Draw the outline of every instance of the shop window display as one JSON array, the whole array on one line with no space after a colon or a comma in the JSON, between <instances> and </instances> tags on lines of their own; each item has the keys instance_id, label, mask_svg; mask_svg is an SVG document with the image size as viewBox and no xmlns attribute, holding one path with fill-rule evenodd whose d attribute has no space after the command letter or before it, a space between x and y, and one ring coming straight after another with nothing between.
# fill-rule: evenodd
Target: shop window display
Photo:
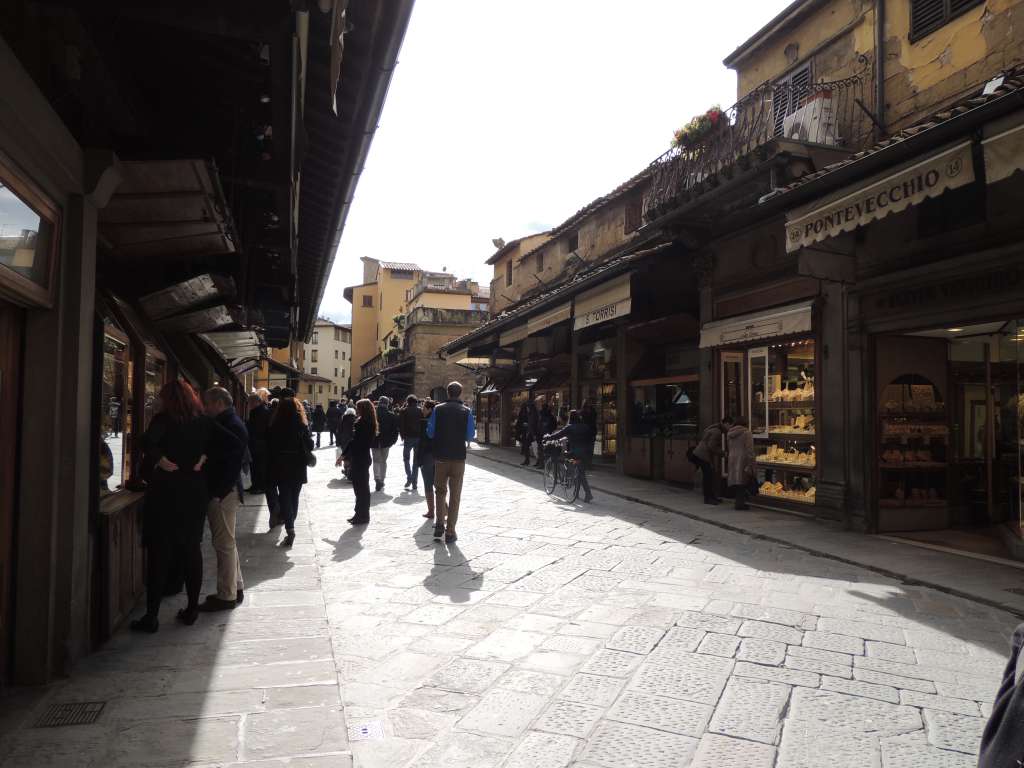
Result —
<instances>
[{"instance_id":1,"label":"shop window display","mask_svg":"<svg viewBox=\"0 0 1024 768\"><path fill-rule=\"evenodd\" d=\"M947 469L949 432L947 410L939 389L923 376L901 376L883 389L879 428L880 506L917 508L926 507L946 507L947 487Z\"/></svg>"},{"instance_id":2,"label":"shop window display","mask_svg":"<svg viewBox=\"0 0 1024 768\"><path fill-rule=\"evenodd\" d=\"M128 458L131 454L132 415L132 394L131 345L128 337L116 322L108 317L103 328L103 349L100 406L99 484L101 496L121 489L128 479Z\"/></svg>"},{"instance_id":3,"label":"shop window display","mask_svg":"<svg viewBox=\"0 0 1024 768\"><path fill-rule=\"evenodd\" d=\"M817 440L815 386L815 345L813 339L800 339L749 350L748 361L750 404L750 426L754 437L760 494L803 503L814 503L816 496L816 448Z\"/></svg>"},{"instance_id":4,"label":"shop window display","mask_svg":"<svg viewBox=\"0 0 1024 768\"><path fill-rule=\"evenodd\" d=\"M632 436L665 437L695 437L697 430L699 382L695 380L664 383L631 385L630 390L632 407L631 420L631 432Z\"/></svg>"}]
</instances>

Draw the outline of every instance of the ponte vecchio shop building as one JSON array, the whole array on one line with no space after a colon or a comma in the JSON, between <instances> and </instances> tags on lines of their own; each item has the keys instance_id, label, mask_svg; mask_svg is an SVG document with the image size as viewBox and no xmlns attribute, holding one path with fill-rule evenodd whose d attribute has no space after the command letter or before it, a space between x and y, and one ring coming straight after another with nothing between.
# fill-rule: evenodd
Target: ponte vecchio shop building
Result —
<instances>
[{"instance_id":1,"label":"ponte vecchio shop building","mask_svg":"<svg viewBox=\"0 0 1024 768\"><path fill-rule=\"evenodd\" d=\"M819 342L818 359L825 365L826 385L819 399L838 416L830 423L836 434L818 434L819 441L843 445L823 471L835 477L847 519L854 528L992 557L1023 559L1024 437L1024 250L1020 201L1024 191L1024 85L1018 73L1009 73L973 96L851 158L799 179L770 200L792 200L786 219L786 250L796 258L800 274L826 287L814 308L824 327L835 329Z\"/></svg>"}]
</instances>

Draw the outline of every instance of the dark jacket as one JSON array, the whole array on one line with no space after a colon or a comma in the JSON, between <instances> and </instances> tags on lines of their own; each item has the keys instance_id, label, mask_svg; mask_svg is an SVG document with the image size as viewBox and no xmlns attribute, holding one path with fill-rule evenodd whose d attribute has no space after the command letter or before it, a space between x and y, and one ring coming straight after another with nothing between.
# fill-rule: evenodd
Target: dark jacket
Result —
<instances>
[{"instance_id":1,"label":"dark jacket","mask_svg":"<svg viewBox=\"0 0 1024 768\"><path fill-rule=\"evenodd\" d=\"M464 461L466 457L466 443L475 437L475 423L472 411L459 400L449 400L433 409L427 425L427 433L433 442L433 453L436 461Z\"/></svg>"},{"instance_id":2,"label":"dark jacket","mask_svg":"<svg viewBox=\"0 0 1024 768\"><path fill-rule=\"evenodd\" d=\"M719 423L706 428L698 444L694 449L693 454L696 458L706 462L711 463L722 454L722 449L721 445L723 432Z\"/></svg>"},{"instance_id":3,"label":"dark jacket","mask_svg":"<svg viewBox=\"0 0 1024 768\"><path fill-rule=\"evenodd\" d=\"M208 499L207 483L202 471L197 472L193 469L203 455L211 455L214 421L202 415L182 424L157 413L143 437L143 473L147 483L144 506L143 536L147 545L157 540L201 541ZM167 472L156 466L161 456L178 465L178 471Z\"/></svg>"},{"instance_id":4,"label":"dark jacket","mask_svg":"<svg viewBox=\"0 0 1024 768\"><path fill-rule=\"evenodd\" d=\"M428 457L432 459L433 455L433 440L427 433L428 422L426 418L421 418L420 423L420 431L419 440L415 447L414 458L414 465L421 466Z\"/></svg>"},{"instance_id":5,"label":"dark jacket","mask_svg":"<svg viewBox=\"0 0 1024 768\"><path fill-rule=\"evenodd\" d=\"M539 417L539 412L535 404L531 402L527 406L527 412L526 416L529 434L535 437L539 437L540 422Z\"/></svg>"},{"instance_id":6,"label":"dark jacket","mask_svg":"<svg viewBox=\"0 0 1024 768\"><path fill-rule=\"evenodd\" d=\"M542 436L550 433L557 428L557 420L554 414L546 404L538 413L538 436Z\"/></svg>"},{"instance_id":7,"label":"dark jacket","mask_svg":"<svg viewBox=\"0 0 1024 768\"><path fill-rule=\"evenodd\" d=\"M327 416L322 406L318 404L313 412L311 422L313 431L317 432L321 432L325 430L327 425Z\"/></svg>"},{"instance_id":8,"label":"dark jacket","mask_svg":"<svg viewBox=\"0 0 1024 768\"><path fill-rule=\"evenodd\" d=\"M338 446L343 450L352 439L356 417L355 409L350 407L345 410L342 418L339 423L338 437L337 438Z\"/></svg>"},{"instance_id":9,"label":"dark jacket","mask_svg":"<svg viewBox=\"0 0 1024 768\"><path fill-rule=\"evenodd\" d=\"M247 429L250 452L255 456L267 450L267 442L269 422L271 411L270 407L265 402L250 410L247 422Z\"/></svg>"},{"instance_id":10,"label":"dark jacket","mask_svg":"<svg viewBox=\"0 0 1024 768\"><path fill-rule=\"evenodd\" d=\"M1010 657L1005 668L1000 686L995 698L991 714L982 734L978 768L1003 768L1009 766L1019 766L1024 758L1024 730L1021 726L1024 721L1024 647L1024 624L1020 624L1012 636Z\"/></svg>"},{"instance_id":11,"label":"dark jacket","mask_svg":"<svg viewBox=\"0 0 1024 768\"><path fill-rule=\"evenodd\" d=\"M569 453L573 458L584 459L593 452L593 446L595 438L592 428L584 422L569 424L557 431L550 434L548 439L555 440L568 437L569 445Z\"/></svg>"},{"instance_id":12,"label":"dark jacket","mask_svg":"<svg viewBox=\"0 0 1024 768\"><path fill-rule=\"evenodd\" d=\"M597 422L597 411L591 406L581 409L580 414L582 421L590 427L594 432L596 440Z\"/></svg>"},{"instance_id":13,"label":"dark jacket","mask_svg":"<svg viewBox=\"0 0 1024 768\"><path fill-rule=\"evenodd\" d=\"M421 435L421 424L424 420L420 408L415 405L407 405L402 411L399 420L400 435L404 441L410 438L419 438Z\"/></svg>"},{"instance_id":14,"label":"dark jacket","mask_svg":"<svg viewBox=\"0 0 1024 768\"><path fill-rule=\"evenodd\" d=\"M399 434L399 420L397 416L387 408L377 407L377 414L379 429L379 434L374 440L372 448L389 448L397 442Z\"/></svg>"},{"instance_id":15,"label":"dark jacket","mask_svg":"<svg viewBox=\"0 0 1024 768\"><path fill-rule=\"evenodd\" d=\"M232 406L214 418L211 443L205 467L208 492L212 498L222 499L235 489L241 470L248 441L248 431Z\"/></svg>"},{"instance_id":16,"label":"dark jacket","mask_svg":"<svg viewBox=\"0 0 1024 768\"><path fill-rule=\"evenodd\" d=\"M307 466L306 459L307 453L313 450L313 441L308 428L296 417L289 419L281 417L269 425L269 454L268 475L276 483L294 483L305 484L307 480Z\"/></svg>"},{"instance_id":17,"label":"dark jacket","mask_svg":"<svg viewBox=\"0 0 1024 768\"><path fill-rule=\"evenodd\" d=\"M373 423L361 418L355 421L352 438L343 450L343 456L349 460L352 467L356 468L372 466L372 460L371 449L376 438L373 432Z\"/></svg>"},{"instance_id":18,"label":"dark jacket","mask_svg":"<svg viewBox=\"0 0 1024 768\"><path fill-rule=\"evenodd\" d=\"M326 422L328 430L335 431L338 429L343 415L343 412L339 404L335 402L330 405L326 412Z\"/></svg>"}]
</instances>

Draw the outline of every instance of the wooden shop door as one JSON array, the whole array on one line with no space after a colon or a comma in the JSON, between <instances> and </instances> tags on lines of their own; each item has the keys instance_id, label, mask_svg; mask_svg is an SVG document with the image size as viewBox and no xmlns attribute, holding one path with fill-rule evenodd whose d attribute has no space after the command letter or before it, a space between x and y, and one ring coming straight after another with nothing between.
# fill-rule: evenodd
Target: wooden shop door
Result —
<instances>
[{"instance_id":1,"label":"wooden shop door","mask_svg":"<svg viewBox=\"0 0 1024 768\"><path fill-rule=\"evenodd\" d=\"M20 400L21 357L23 322L23 311L0 300L0 686L9 681L13 614L12 609L13 579L12 558L17 486L16 480L19 449L18 416Z\"/></svg>"}]
</instances>

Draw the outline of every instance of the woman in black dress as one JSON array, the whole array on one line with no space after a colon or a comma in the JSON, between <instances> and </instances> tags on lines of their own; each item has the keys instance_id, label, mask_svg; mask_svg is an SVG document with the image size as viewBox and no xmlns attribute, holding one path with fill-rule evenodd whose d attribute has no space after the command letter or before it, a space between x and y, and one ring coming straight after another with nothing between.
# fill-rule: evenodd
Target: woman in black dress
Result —
<instances>
[{"instance_id":1,"label":"woman in black dress","mask_svg":"<svg viewBox=\"0 0 1024 768\"><path fill-rule=\"evenodd\" d=\"M350 468L349 478L353 484L355 492L355 515L347 521L353 525L366 525L369 521L370 496L369 481L369 472L372 464L371 451L372 444L379 431L376 412L370 400L362 399L356 403L356 418L352 438L342 454L348 461Z\"/></svg>"},{"instance_id":2,"label":"woman in black dress","mask_svg":"<svg viewBox=\"0 0 1024 768\"><path fill-rule=\"evenodd\" d=\"M143 617L131 623L132 630L153 633L157 631L160 604L171 573L183 573L189 604L177 614L178 620L187 625L193 624L198 616L199 595L202 581L202 562L201 547L208 497L206 482L202 472L214 427L213 423L204 415L201 401L189 384L183 381L171 381L159 393L159 408L143 438L143 474L147 481L144 505L143 537L147 552L147 611Z\"/></svg>"},{"instance_id":3,"label":"woman in black dress","mask_svg":"<svg viewBox=\"0 0 1024 768\"><path fill-rule=\"evenodd\" d=\"M269 461L268 472L271 481L277 485L279 498L279 515L285 524L286 535L280 546L291 547L295 536L294 526L297 515L301 488L307 481L307 460L313 449L313 445L304 408L296 399L290 390L284 390L276 408L271 417L268 430Z\"/></svg>"}]
</instances>

